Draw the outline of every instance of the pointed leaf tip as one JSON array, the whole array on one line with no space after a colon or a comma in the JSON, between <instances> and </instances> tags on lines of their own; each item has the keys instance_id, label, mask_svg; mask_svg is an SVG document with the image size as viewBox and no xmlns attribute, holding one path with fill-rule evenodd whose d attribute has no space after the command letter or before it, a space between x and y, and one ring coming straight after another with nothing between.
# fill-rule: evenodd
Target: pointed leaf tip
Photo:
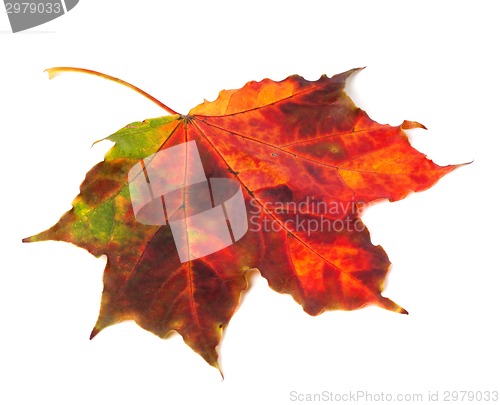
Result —
<instances>
[{"instance_id":1,"label":"pointed leaf tip","mask_svg":"<svg viewBox=\"0 0 500 405\"><path fill-rule=\"evenodd\" d=\"M408 311L407 311L402 307L400 306L390 299L382 296L380 296L380 303L379 305L383 308L387 310L406 315L408 315Z\"/></svg>"},{"instance_id":2,"label":"pointed leaf tip","mask_svg":"<svg viewBox=\"0 0 500 405\"><path fill-rule=\"evenodd\" d=\"M35 236L34 234L33 236L27 237L22 239L22 243L31 243L36 241Z\"/></svg>"},{"instance_id":3,"label":"pointed leaf tip","mask_svg":"<svg viewBox=\"0 0 500 405\"><path fill-rule=\"evenodd\" d=\"M427 128L422 124L418 122L414 121L409 121L405 120L401 125L401 128L404 129L412 129L419 128L427 130Z\"/></svg>"},{"instance_id":4,"label":"pointed leaf tip","mask_svg":"<svg viewBox=\"0 0 500 405\"><path fill-rule=\"evenodd\" d=\"M345 75L346 73L347 77L351 77L350 76L359 72L362 70L363 70L367 67L358 67L349 70L344 73Z\"/></svg>"},{"instance_id":5,"label":"pointed leaf tip","mask_svg":"<svg viewBox=\"0 0 500 405\"><path fill-rule=\"evenodd\" d=\"M92 340L101 330L96 328L96 326L92 331L89 337L89 340Z\"/></svg>"}]
</instances>

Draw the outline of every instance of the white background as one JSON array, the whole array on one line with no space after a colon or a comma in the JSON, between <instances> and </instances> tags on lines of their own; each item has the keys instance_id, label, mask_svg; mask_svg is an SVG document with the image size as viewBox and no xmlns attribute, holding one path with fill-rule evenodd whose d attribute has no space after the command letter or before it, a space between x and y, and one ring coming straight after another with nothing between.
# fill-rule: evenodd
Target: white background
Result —
<instances>
[{"instance_id":1,"label":"white background","mask_svg":"<svg viewBox=\"0 0 500 405\"><path fill-rule=\"evenodd\" d=\"M498 224L499 82L498 41L500 34L496 2L356 1L262 2L82 0L68 15L23 33L11 34L6 14L0 14L1 221L0 326L0 404L226 404L293 404L291 392L306 393L365 391L376 393L423 393L450 390L500 390ZM176 336L165 341L129 322L105 329L94 341L87 340L98 314L105 258L97 258L72 245L54 242L22 244L20 239L50 227L69 207L86 172L101 159L110 144L90 145L132 121L164 115L164 111L132 91L99 78L67 73L49 81L43 69L61 65L89 68L120 77L149 92L182 114L205 99L213 100L221 89L239 88L249 80L282 79L297 72L310 80L366 65L348 84L349 95L377 121L398 126L404 119L420 121L430 129L409 131L413 145L441 165L474 161L444 177L431 189L393 204L386 202L372 207L363 215L375 244L382 244L393 264L385 294L408 310L408 317L372 307L352 312L331 312L310 318L291 298L272 291L260 276L251 277L252 286L228 327L220 351L225 380Z\"/></svg>"}]
</instances>

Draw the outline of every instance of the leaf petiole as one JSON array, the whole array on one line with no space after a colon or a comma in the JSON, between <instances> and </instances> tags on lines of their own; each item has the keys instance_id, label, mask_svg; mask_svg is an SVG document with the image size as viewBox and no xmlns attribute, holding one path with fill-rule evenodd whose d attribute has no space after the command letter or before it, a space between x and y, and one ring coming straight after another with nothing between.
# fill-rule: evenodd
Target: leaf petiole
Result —
<instances>
[{"instance_id":1,"label":"leaf petiole","mask_svg":"<svg viewBox=\"0 0 500 405\"><path fill-rule=\"evenodd\" d=\"M141 89L125 81L115 77L95 71L87 69L82 68L68 67L54 67L52 68L45 69L49 76L49 79L52 79L56 74L64 72L75 72L88 74L97 76L109 80L113 81L131 89L137 92L150 100L171 114L178 115L179 113L167 106L157 99Z\"/></svg>"}]
</instances>

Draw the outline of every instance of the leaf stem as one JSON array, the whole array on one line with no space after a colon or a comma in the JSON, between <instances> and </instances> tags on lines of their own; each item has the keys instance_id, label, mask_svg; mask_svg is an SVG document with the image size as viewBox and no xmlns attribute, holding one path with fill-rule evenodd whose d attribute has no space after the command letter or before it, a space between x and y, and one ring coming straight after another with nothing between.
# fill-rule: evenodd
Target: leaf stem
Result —
<instances>
[{"instance_id":1,"label":"leaf stem","mask_svg":"<svg viewBox=\"0 0 500 405\"><path fill-rule=\"evenodd\" d=\"M95 71L87 69L71 67L53 67L45 70L48 74L51 80L56 74L64 72L75 72L88 74L93 75L116 82L137 92L150 100L171 114L178 115L180 114L172 109L161 102L157 99L141 89L125 81L115 77Z\"/></svg>"}]
</instances>

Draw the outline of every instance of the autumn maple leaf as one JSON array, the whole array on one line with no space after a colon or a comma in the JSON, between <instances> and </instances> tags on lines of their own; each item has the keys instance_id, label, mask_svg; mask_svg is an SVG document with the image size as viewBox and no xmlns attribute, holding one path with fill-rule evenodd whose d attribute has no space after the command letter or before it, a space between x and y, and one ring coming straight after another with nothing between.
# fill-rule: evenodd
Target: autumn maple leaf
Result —
<instances>
[{"instance_id":1,"label":"autumn maple leaf","mask_svg":"<svg viewBox=\"0 0 500 405\"><path fill-rule=\"evenodd\" d=\"M100 314L91 337L114 323L131 320L162 338L175 331L182 335L185 342L211 365L218 367L217 347L224 327L228 324L247 286L246 272L256 267L274 290L289 294L312 316L331 309L352 310L371 304L400 313L407 313L404 309L381 294L390 263L382 247L372 245L368 231L360 219L360 207L378 199L400 200L410 192L427 189L457 165L439 166L411 147L404 130L424 126L407 120L400 126L381 125L369 118L344 92L345 81L356 69L331 77L323 76L318 81L308 81L295 74L280 82L268 80L247 83L241 90L222 91L214 102L204 102L185 115L177 113L130 84L103 74L76 68L53 68L48 74L71 70L94 74L120 82L141 92L166 109L172 115L133 123L106 138L115 143L103 160L89 171L70 210L51 228L23 241L61 240L80 246L96 256L107 255ZM227 194L217 197L217 187Z\"/></svg>"}]
</instances>

